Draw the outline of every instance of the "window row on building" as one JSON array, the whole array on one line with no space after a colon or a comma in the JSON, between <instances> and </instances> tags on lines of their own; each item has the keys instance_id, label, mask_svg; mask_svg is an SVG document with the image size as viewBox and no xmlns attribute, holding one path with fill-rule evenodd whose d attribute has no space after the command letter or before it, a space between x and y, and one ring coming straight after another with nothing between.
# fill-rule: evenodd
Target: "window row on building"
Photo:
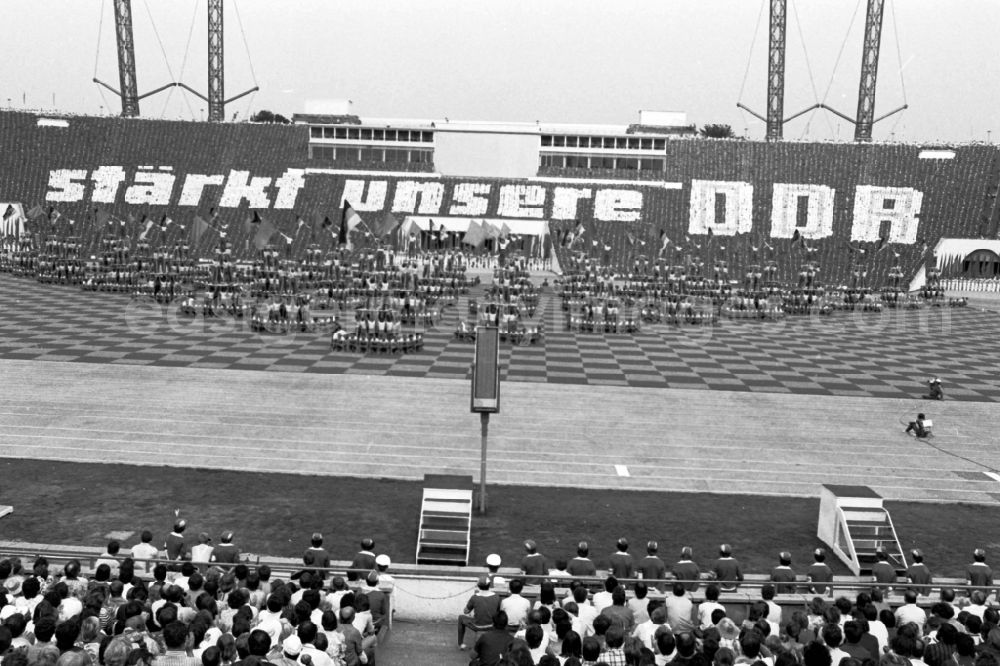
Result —
<instances>
[{"instance_id":1,"label":"window row on building","mask_svg":"<svg viewBox=\"0 0 1000 666\"><path fill-rule=\"evenodd\" d=\"M429 143L433 142L433 131L374 128L370 128L347 126L311 126L310 131L311 139L326 139L372 141L413 142Z\"/></svg>"},{"instance_id":2,"label":"window row on building","mask_svg":"<svg viewBox=\"0 0 1000 666\"><path fill-rule=\"evenodd\" d=\"M310 159L335 160L345 162L369 162L433 164L433 149L397 149L374 146L334 146L310 145Z\"/></svg>"},{"instance_id":3,"label":"window row on building","mask_svg":"<svg viewBox=\"0 0 1000 666\"><path fill-rule=\"evenodd\" d=\"M541 135L541 147L570 148L578 148L626 150L652 150L661 151L665 150L666 139L645 137L625 137L621 136L613 137L562 135Z\"/></svg>"},{"instance_id":4,"label":"window row on building","mask_svg":"<svg viewBox=\"0 0 1000 666\"><path fill-rule=\"evenodd\" d=\"M665 159L661 157L639 157L606 155L566 154L554 154L542 153L540 157L540 167L548 167L590 169L608 169L654 171L665 171Z\"/></svg>"}]
</instances>

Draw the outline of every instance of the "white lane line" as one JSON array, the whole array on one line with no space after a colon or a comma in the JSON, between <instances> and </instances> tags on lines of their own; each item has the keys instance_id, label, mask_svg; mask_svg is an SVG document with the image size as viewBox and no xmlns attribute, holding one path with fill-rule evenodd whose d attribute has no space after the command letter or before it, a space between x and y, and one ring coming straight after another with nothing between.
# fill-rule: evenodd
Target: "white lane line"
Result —
<instances>
[{"instance_id":1,"label":"white lane line","mask_svg":"<svg viewBox=\"0 0 1000 666\"><path fill-rule=\"evenodd\" d=\"M993 472L984 472L985 475L998 482L1000 482L1000 474Z\"/></svg>"},{"instance_id":2,"label":"white lane line","mask_svg":"<svg viewBox=\"0 0 1000 666\"><path fill-rule=\"evenodd\" d=\"M628 468L624 465L617 464L614 465L617 475L623 477L631 477Z\"/></svg>"}]
</instances>

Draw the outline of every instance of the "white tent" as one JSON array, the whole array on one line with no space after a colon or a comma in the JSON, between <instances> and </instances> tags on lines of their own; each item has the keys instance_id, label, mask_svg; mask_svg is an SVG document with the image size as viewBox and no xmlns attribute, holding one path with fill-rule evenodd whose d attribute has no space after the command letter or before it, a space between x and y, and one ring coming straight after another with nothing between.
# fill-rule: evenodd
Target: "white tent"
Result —
<instances>
[{"instance_id":1,"label":"white tent","mask_svg":"<svg viewBox=\"0 0 1000 666\"><path fill-rule=\"evenodd\" d=\"M400 237L403 247L408 245L410 233L430 231L432 222L435 229L463 234L467 232L472 222L488 223L500 230L505 224L512 237L525 236L533 237L531 247L534 254L540 256L542 250L544 237L550 234L548 220L528 219L493 218L429 216L420 216L412 215L405 217L399 229Z\"/></svg>"},{"instance_id":2,"label":"white tent","mask_svg":"<svg viewBox=\"0 0 1000 666\"><path fill-rule=\"evenodd\" d=\"M19 236L25 232L24 224L26 219L22 204L17 202L0 202L0 239L6 238L10 236Z\"/></svg>"},{"instance_id":3,"label":"white tent","mask_svg":"<svg viewBox=\"0 0 1000 666\"><path fill-rule=\"evenodd\" d=\"M942 238L934 248L936 260L936 267L942 269L956 262L960 262L970 254L978 250L985 249L1000 254L1000 240ZM926 284L926 274L925 267L921 266L909 285L909 291L917 291Z\"/></svg>"}]
</instances>

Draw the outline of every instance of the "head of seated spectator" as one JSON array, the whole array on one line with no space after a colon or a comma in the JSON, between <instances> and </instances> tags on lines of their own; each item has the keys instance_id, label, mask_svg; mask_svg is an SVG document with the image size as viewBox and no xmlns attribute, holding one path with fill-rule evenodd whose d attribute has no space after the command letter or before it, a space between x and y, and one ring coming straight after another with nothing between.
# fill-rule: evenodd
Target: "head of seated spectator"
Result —
<instances>
[{"instance_id":1,"label":"head of seated spectator","mask_svg":"<svg viewBox=\"0 0 1000 666\"><path fill-rule=\"evenodd\" d=\"M593 621L592 625L596 636L605 636L608 630L611 625L611 621L609 617L605 615L598 615Z\"/></svg>"},{"instance_id":2,"label":"head of seated spectator","mask_svg":"<svg viewBox=\"0 0 1000 666\"><path fill-rule=\"evenodd\" d=\"M715 651L712 662L713 666L733 666L736 658L732 649L722 647Z\"/></svg>"},{"instance_id":3,"label":"head of seated spectator","mask_svg":"<svg viewBox=\"0 0 1000 666\"><path fill-rule=\"evenodd\" d=\"M975 639L969 634L958 633L956 638L955 647L955 651L958 656L968 658L974 657L976 650L976 646Z\"/></svg>"},{"instance_id":4,"label":"head of seated spectator","mask_svg":"<svg viewBox=\"0 0 1000 666\"><path fill-rule=\"evenodd\" d=\"M173 621L165 625L163 631L163 638L165 646L169 650L181 650L185 649L188 637L188 629L186 625L181 622Z\"/></svg>"},{"instance_id":5,"label":"head of seated spectator","mask_svg":"<svg viewBox=\"0 0 1000 666\"><path fill-rule=\"evenodd\" d=\"M535 624L527 627L525 634L525 641L530 649L537 649L541 644L545 633L541 626Z\"/></svg>"},{"instance_id":6,"label":"head of seated spectator","mask_svg":"<svg viewBox=\"0 0 1000 666\"><path fill-rule=\"evenodd\" d=\"M680 657L688 658L694 655L696 647L696 638L691 632L683 632L675 636L676 642L676 651Z\"/></svg>"},{"instance_id":7,"label":"head of seated spectator","mask_svg":"<svg viewBox=\"0 0 1000 666\"><path fill-rule=\"evenodd\" d=\"M821 636L826 645L830 648L837 648L843 643L843 634L839 624L826 624L821 631Z\"/></svg>"},{"instance_id":8,"label":"head of seated spectator","mask_svg":"<svg viewBox=\"0 0 1000 666\"><path fill-rule=\"evenodd\" d=\"M727 617L725 609L718 608L712 611L710 618L712 625L718 625L723 619Z\"/></svg>"},{"instance_id":9,"label":"head of seated spectator","mask_svg":"<svg viewBox=\"0 0 1000 666\"><path fill-rule=\"evenodd\" d=\"M573 598L578 604L583 604L588 601L589 594L586 588L582 584L577 584L573 589Z\"/></svg>"},{"instance_id":10,"label":"head of seated spectator","mask_svg":"<svg viewBox=\"0 0 1000 666\"><path fill-rule=\"evenodd\" d=\"M613 593L613 591L619 586L617 579L613 576L608 576L604 582L604 590L609 593Z\"/></svg>"},{"instance_id":11,"label":"head of seated spectator","mask_svg":"<svg viewBox=\"0 0 1000 666\"><path fill-rule=\"evenodd\" d=\"M814 641L806 645L803 651L803 662L804 666L832 666L832 658L826 645L819 641Z\"/></svg>"},{"instance_id":12,"label":"head of seated spectator","mask_svg":"<svg viewBox=\"0 0 1000 666\"><path fill-rule=\"evenodd\" d=\"M761 587L761 598L766 601L770 601L774 599L776 593L776 589L774 585L770 584L766 584Z\"/></svg>"},{"instance_id":13,"label":"head of seated spectator","mask_svg":"<svg viewBox=\"0 0 1000 666\"><path fill-rule=\"evenodd\" d=\"M845 643L854 645L859 643L864 632L863 632L859 623L854 620L849 620L844 624L843 631L843 639Z\"/></svg>"},{"instance_id":14,"label":"head of seated spectator","mask_svg":"<svg viewBox=\"0 0 1000 666\"><path fill-rule=\"evenodd\" d=\"M759 619L766 619L770 609L766 602L762 601L755 601L750 604L748 612L748 622L752 624L756 623Z\"/></svg>"},{"instance_id":15,"label":"head of seated spectator","mask_svg":"<svg viewBox=\"0 0 1000 666\"><path fill-rule=\"evenodd\" d=\"M612 592L612 604L616 606L625 606L627 599L626 591L623 586L619 585Z\"/></svg>"}]
</instances>

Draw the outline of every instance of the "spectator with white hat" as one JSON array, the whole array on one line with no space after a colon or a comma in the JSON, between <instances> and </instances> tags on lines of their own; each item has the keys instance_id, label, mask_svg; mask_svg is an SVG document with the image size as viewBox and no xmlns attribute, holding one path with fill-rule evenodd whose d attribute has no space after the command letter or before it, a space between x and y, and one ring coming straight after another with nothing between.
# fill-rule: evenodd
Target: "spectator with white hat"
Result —
<instances>
[{"instance_id":1,"label":"spectator with white hat","mask_svg":"<svg viewBox=\"0 0 1000 666\"><path fill-rule=\"evenodd\" d=\"M393 592L395 584L394 579L387 571L391 564L391 558L386 554L379 554L376 558L376 569L379 575L379 589L385 592Z\"/></svg>"}]
</instances>

